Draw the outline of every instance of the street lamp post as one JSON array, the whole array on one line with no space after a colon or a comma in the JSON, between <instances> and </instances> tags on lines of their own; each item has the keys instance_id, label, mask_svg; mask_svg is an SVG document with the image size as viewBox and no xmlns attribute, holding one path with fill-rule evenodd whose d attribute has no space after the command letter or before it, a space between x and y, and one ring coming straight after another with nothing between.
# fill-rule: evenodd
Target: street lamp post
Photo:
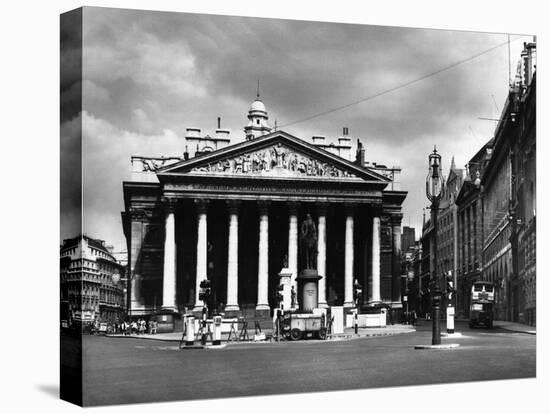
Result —
<instances>
[{"instance_id":1,"label":"street lamp post","mask_svg":"<svg viewBox=\"0 0 550 414\"><path fill-rule=\"evenodd\" d=\"M431 218L433 225L433 268L431 273L432 295L432 345L441 345L440 325L441 288L439 278L437 274L437 212L442 193L441 157L434 146L434 151L429 156L429 172L426 181L426 194L428 199L431 203Z\"/></svg>"}]
</instances>

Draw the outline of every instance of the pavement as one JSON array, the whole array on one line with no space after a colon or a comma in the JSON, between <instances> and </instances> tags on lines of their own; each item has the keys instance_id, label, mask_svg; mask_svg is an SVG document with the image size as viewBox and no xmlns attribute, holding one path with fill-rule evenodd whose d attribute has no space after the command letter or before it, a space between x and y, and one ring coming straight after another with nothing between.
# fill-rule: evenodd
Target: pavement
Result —
<instances>
[{"instance_id":1,"label":"pavement","mask_svg":"<svg viewBox=\"0 0 550 414\"><path fill-rule=\"evenodd\" d=\"M402 324L395 324L377 328L358 328L358 332L356 335L353 328L345 328L342 334L327 335L327 340L350 340L365 337L388 336L406 333L411 333L416 331L414 326ZM109 334L104 336L116 338L128 338L143 339L170 342L180 342L182 338L182 331L177 332L153 334L134 334L130 335L114 334ZM227 342L228 333L222 334L222 342L228 345L235 345L249 343L263 343L275 342L269 340L255 341L253 340L255 332L253 329L248 331L250 340L246 341L235 341ZM264 331L269 338L271 331ZM200 343L200 338L195 341Z\"/></svg>"},{"instance_id":2,"label":"pavement","mask_svg":"<svg viewBox=\"0 0 550 414\"><path fill-rule=\"evenodd\" d=\"M345 328L344 333L340 334L328 335L327 340L350 340L365 337L388 336L406 333L411 333L416 331L415 327L411 325L401 324L395 324L377 328L358 328L358 332L356 335L353 328ZM143 339L179 343L182 339L182 331L177 332L153 334L144 334L138 335L136 334L128 335L115 334L105 335L110 337ZM502 329L508 331L536 335L536 327L518 323L506 321L495 321L493 323L495 329ZM250 340L227 342L228 333L222 334L222 343L229 345L233 345L255 343L267 343L276 341L268 338L272 335L270 331L264 331L268 336L267 340L254 341L254 336L255 332L253 329L248 332ZM445 333L445 321L442 321L441 332ZM456 322L467 322L467 319L457 319ZM196 343L201 342L197 336Z\"/></svg>"},{"instance_id":3,"label":"pavement","mask_svg":"<svg viewBox=\"0 0 550 414\"><path fill-rule=\"evenodd\" d=\"M493 320L493 327L495 328L502 329L513 332L524 333L536 335L536 327L524 324L507 321ZM468 319L455 319L455 321L468 322ZM445 325L443 323L441 328L442 332L445 328Z\"/></svg>"},{"instance_id":4,"label":"pavement","mask_svg":"<svg viewBox=\"0 0 550 414\"><path fill-rule=\"evenodd\" d=\"M503 321L493 321L493 327L503 329L508 331L524 333L536 335L536 327L528 325L513 322Z\"/></svg>"}]
</instances>

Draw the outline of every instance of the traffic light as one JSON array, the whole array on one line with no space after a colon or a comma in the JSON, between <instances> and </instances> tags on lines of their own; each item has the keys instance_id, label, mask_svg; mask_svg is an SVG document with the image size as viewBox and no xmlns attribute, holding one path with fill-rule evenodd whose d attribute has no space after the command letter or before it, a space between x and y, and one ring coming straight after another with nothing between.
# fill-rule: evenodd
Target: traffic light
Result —
<instances>
[{"instance_id":1,"label":"traffic light","mask_svg":"<svg viewBox=\"0 0 550 414\"><path fill-rule=\"evenodd\" d=\"M206 302L209 300L211 293L211 287L209 279L205 279L200 282L199 300Z\"/></svg>"},{"instance_id":2,"label":"traffic light","mask_svg":"<svg viewBox=\"0 0 550 414\"><path fill-rule=\"evenodd\" d=\"M283 301L283 294L284 286L285 285L281 284L279 285L278 285L276 293L276 299L279 303Z\"/></svg>"},{"instance_id":3,"label":"traffic light","mask_svg":"<svg viewBox=\"0 0 550 414\"><path fill-rule=\"evenodd\" d=\"M358 300L361 298L362 292L362 285L359 284L357 280L358 279L355 279L353 289L353 295L354 301L357 305Z\"/></svg>"},{"instance_id":4,"label":"traffic light","mask_svg":"<svg viewBox=\"0 0 550 414\"><path fill-rule=\"evenodd\" d=\"M453 277L451 272L449 272L446 276L446 290L449 297L449 299L454 291L454 284Z\"/></svg>"}]
</instances>

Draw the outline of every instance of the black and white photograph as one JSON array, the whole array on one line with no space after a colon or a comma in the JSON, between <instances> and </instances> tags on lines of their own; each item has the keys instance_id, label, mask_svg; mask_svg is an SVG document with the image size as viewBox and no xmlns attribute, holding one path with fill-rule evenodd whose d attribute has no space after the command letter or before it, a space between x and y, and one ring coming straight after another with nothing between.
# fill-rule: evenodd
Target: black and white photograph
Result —
<instances>
[{"instance_id":1,"label":"black and white photograph","mask_svg":"<svg viewBox=\"0 0 550 414\"><path fill-rule=\"evenodd\" d=\"M544 197L543 158L537 155L537 131L541 120L539 67L547 43L539 25L511 25L477 17L458 24L421 19L429 7L401 21L405 8L383 16L346 2L326 13L281 4L281 10L192 4L172 6L114 1L84 5L68 2L44 16L56 34L46 39L48 49L20 47L18 54L36 54L32 67L20 69L38 98L29 113L42 108L34 76L55 65L48 82L49 130L39 134L41 117L19 125L24 135L53 147L47 154L38 143L8 153L34 171L14 180L23 195L12 194L18 205L8 216L21 235L4 239L27 253L24 260L13 257L5 276L19 288L5 288L17 305L6 307L7 343L21 350L7 353L18 366L12 380L31 379L42 399L55 399L60 409L182 410L280 412L353 410L386 412L477 411L534 406L539 401L544 327L542 261L536 259L544 245ZM12 295L36 277L39 298ZM539 9L517 4L523 23ZM43 367L57 369L55 385ZM19 328L34 339L19 338ZM470 8L452 4L448 11ZM25 274L26 263L38 269ZM17 175L21 168L5 169ZM55 409L46 401L43 410Z\"/></svg>"},{"instance_id":2,"label":"black and white photograph","mask_svg":"<svg viewBox=\"0 0 550 414\"><path fill-rule=\"evenodd\" d=\"M469 32L171 12L84 7L61 16L61 193L60 306L62 346L80 346L78 367L62 362L61 397L85 406L265 395L534 377L536 373L536 115L537 37L532 34ZM81 383L72 378L81 369Z\"/></svg>"}]
</instances>

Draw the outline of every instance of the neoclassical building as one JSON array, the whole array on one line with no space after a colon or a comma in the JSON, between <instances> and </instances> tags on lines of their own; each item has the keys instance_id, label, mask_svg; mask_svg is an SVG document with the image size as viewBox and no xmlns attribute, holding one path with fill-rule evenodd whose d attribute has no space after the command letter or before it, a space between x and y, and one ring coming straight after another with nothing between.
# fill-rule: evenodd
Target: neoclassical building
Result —
<instances>
[{"instance_id":1,"label":"neoclassical building","mask_svg":"<svg viewBox=\"0 0 550 414\"><path fill-rule=\"evenodd\" d=\"M399 168L365 162L365 149L359 141L356 156L352 159L350 138L346 127L335 143L327 143L325 137L316 136L306 140L270 127L265 107L259 96L250 107L244 138L231 146L230 131L218 127L213 136L202 134L199 128L188 128L182 147L183 157L132 156L133 179L123 183L125 209L121 214L128 248L130 308L131 315L145 315L161 310L179 313L202 309L198 286L203 279L210 279L215 307L233 315L265 315L278 306L276 294L281 268L288 268L292 272L291 283L296 285L296 277L305 266L299 235L303 219L310 214L316 224L318 236L316 266L320 276L318 296L319 306L353 306L353 284L355 279L364 286L361 304L384 301L398 312L401 308L401 207L407 193L399 189ZM188 148L197 149L191 157Z\"/></svg>"},{"instance_id":2,"label":"neoclassical building","mask_svg":"<svg viewBox=\"0 0 550 414\"><path fill-rule=\"evenodd\" d=\"M125 313L123 284L120 280L124 275L124 268L116 259L110 249L103 240L93 239L83 234L71 239L65 239L60 249L60 289L61 319L66 320L68 324L77 323L91 323L95 321L113 323L121 320Z\"/></svg>"}]
</instances>

